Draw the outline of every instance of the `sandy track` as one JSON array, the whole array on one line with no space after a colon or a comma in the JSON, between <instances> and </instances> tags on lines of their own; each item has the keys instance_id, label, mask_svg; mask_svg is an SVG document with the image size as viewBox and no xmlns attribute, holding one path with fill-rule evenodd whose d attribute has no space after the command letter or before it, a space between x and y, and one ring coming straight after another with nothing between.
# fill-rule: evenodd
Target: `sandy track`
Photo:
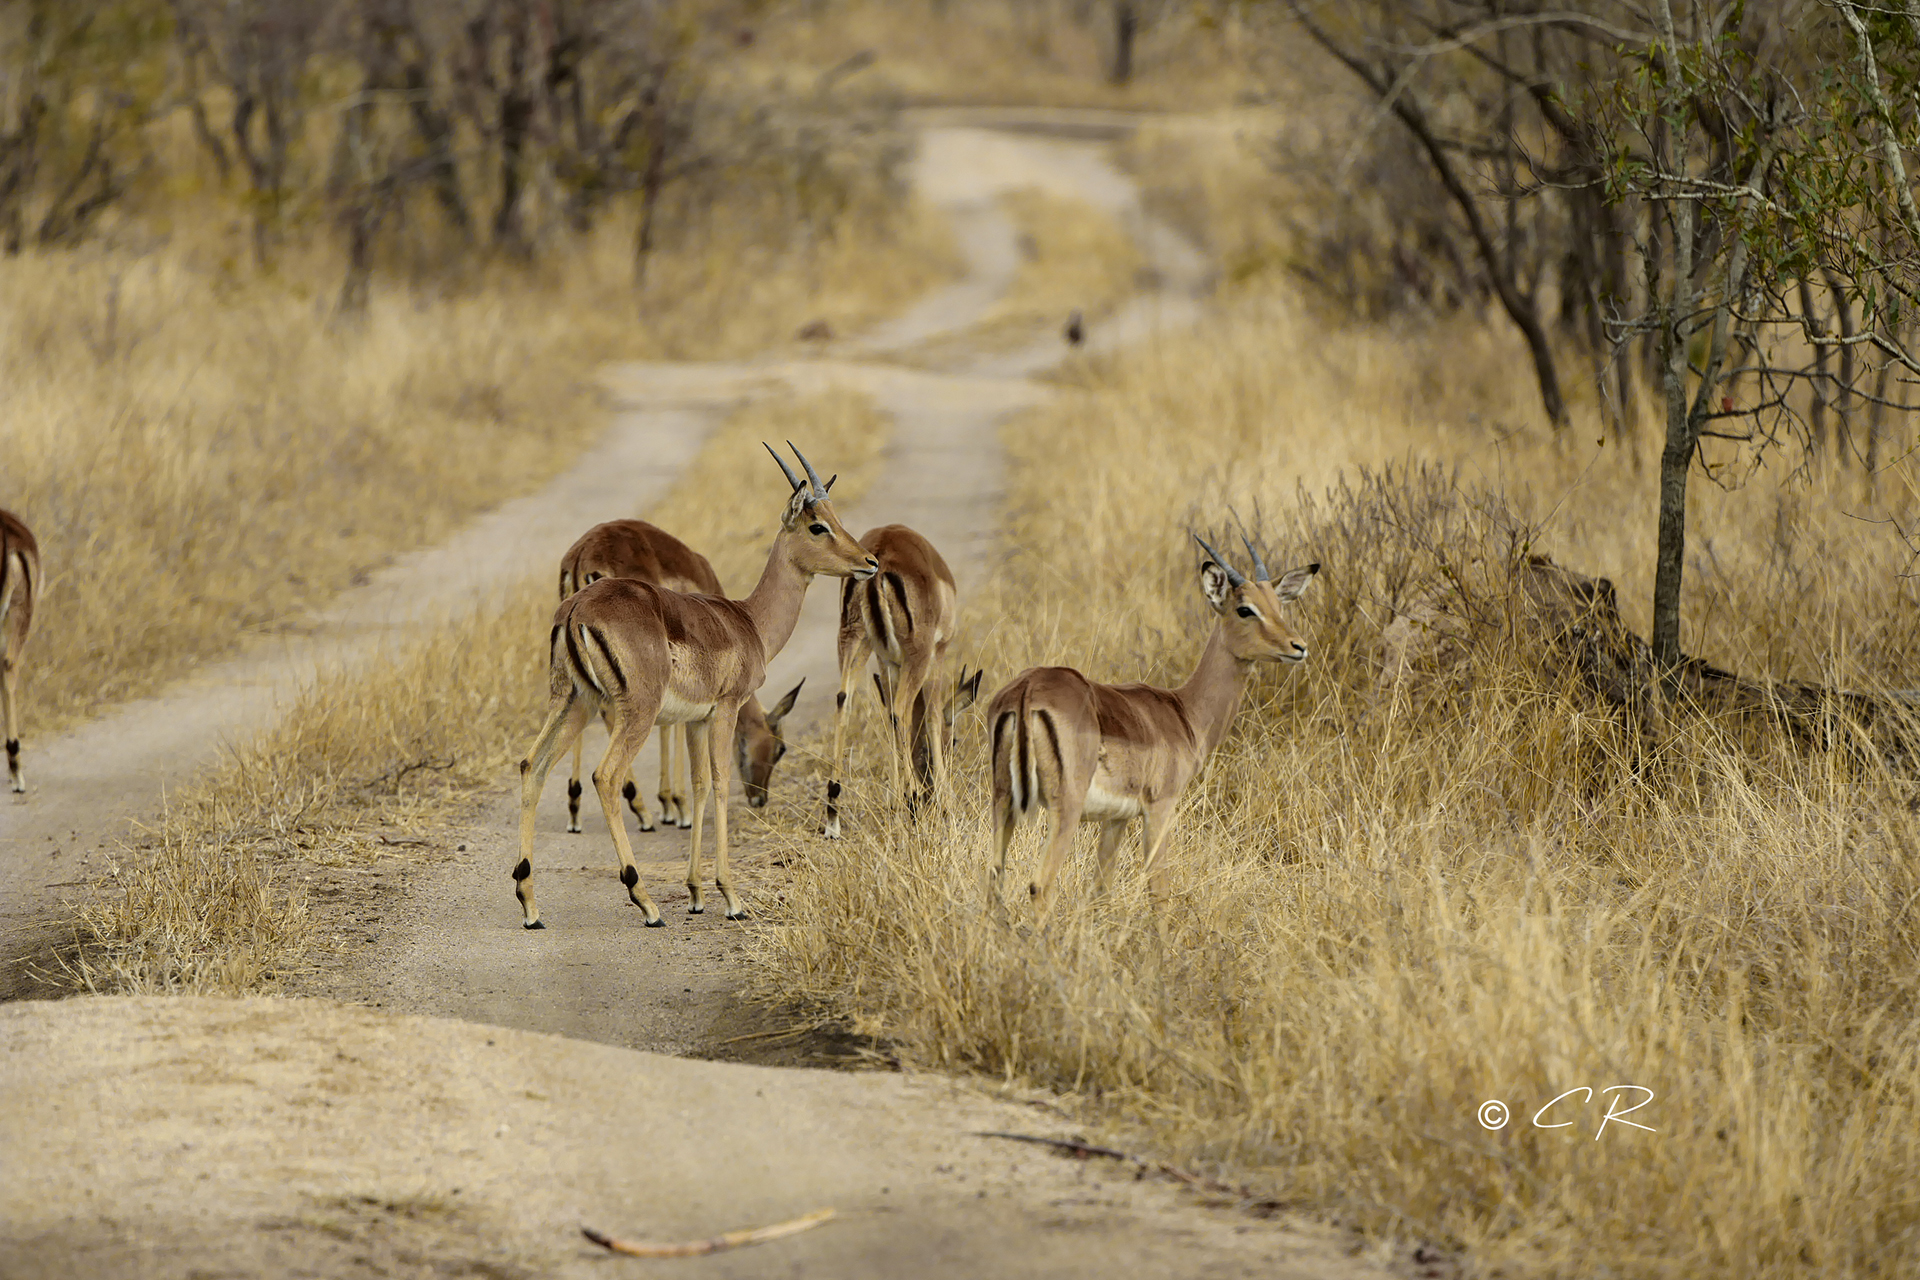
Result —
<instances>
[{"instance_id":1,"label":"sandy track","mask_svg":"<svg viewBox=\"0 0 1920 1280\"><path fill-rule=\"evenodd\" d=\"M0 1273L14 1280L126 1277L557 1277L627 1275L665 1266L677 1277L1036 1277L1096 1274L1285 1280L1365 1274L1327 1233L1286 1229L1239 1213L1201 1209L1160 1181L1135 1181L1124 1164L1064 1160L1033 1147L975 1137L977 1130L1056 1131L1059 1123L1030 1108L988 1101L937 1079L761 1068L642 1055L575 1040L308 1001L102 999L0 1006L0 1088L37 1106L0 1108ZM787 1219L828 1206L841 1216L807 1235L739 1252L661 1264L609 1258L580 1238L582 1224L629 1237L680 1241ZM65 1082L57 1095L38 1090L49 1077Z\"/></svg>"},{"instance_id":2,"label":"sandy track","mask_svg":"<svg viewBox=\"0 0 1920 1280\"><path fill-rule=\"evenodd\" d=\"M540 813L539 886L549 930L522 932L509 881L515 803L506 778L498 802L423 860L338 873L312 884L334 950L303 989L342 1000L95 1000L0 1005L0 1086L41 1104L0 1112L0 1272L9 1276L402 1275L574 1275L610 1265L576 1235L581 1222L648 1238L694 1238L833 1205L844 1218L803 1238L675 1266L698 1275L1089 1275L1121 1268L1151 1276L1353 1276L1381 1274L1349 1258L1340 1238L1205 1208L1163 1184L971 1135L978 1129L1053 1130L1056 1122L943 1081L691 1061L635 1049L713 1056L766 1042L736 1039L768 1025L733 998L743 926L683 913L684 834L637 836L642 872L668 915L669 929L644 931L614 880L605 829L565 835L563 783L553 779ZM27 950L78 860L157 807L158 791L266 722L323 663L366 660L383 641L533 572L544 574L587 523L644 510L692 455L711 422L749 396L843 384L868 390L897 424L880 483L843 519L854 530L903 519L937 541L968 592L991 567L1002 476L996 424L1045 391L1026 377L1061 358L1054 342L926 372L876 358L976 321L1018 268L1014 232L991 198L1020 185L1040 185L1114 210L1142 238L1169 289L1136 302L1092 334L1095 348L1137 342L1192 315L1199 256L1141 214L1131 188L1090 146L947 124L927 128L917 179L954 218L972 272L879 331L814 361L622 367L608 375L621 412L601 446L553 488L496 512L445 547L403 559L314 625L310 636L211 669L194 682L40 748L33 802L0 818L1 944ZM769 670L770 691L807 676L802 719L831 707L837 592L817 584L793 640ZM756 824L815 821L818 798L789 775L768 811L735 810L747 904L779 874L756 849Z\"/></svg>"}]
</instances>

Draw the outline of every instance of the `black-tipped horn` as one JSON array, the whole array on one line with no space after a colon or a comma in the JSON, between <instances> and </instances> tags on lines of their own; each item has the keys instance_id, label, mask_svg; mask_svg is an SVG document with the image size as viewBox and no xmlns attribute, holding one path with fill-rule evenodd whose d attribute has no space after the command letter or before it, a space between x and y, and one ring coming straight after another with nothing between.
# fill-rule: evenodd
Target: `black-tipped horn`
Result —
<instances>
[{"instance_id":1,"label":"black-tipped horn","mask_svg":"<svg viewBox=\"0 0 1920 1280\"><path fill-rule=\"evenodd\" d=\"M1245 577L1230 564L1225 557L1196 533L1192 537L1204 548L1215 563L1221 567L1226 574L1231 585L1237 587L1244 585L1246 581Z\"/></svg>"},{"instance_id":2,"label":"black-tipped horn","mask_svg":"<svg viewBox=\"0 0 1920 1280\"><path fill-rule=\"evenodd\" d=\"M1230 506L1230 513L1239 525L1243 542L1249 553L1256 571L1256 580L1264 582L1271 580L1271 576L1263 558L1251 541L1244 522Z\"/></svg>"},{"instance_id":3,"label":"black-tipped horn","mask_svg":"<svg viewBox=\"0 0 1920 1280\"><path fill-rule=\"evenodd\" d=\"M802 464L810 481L815 499L823 501L828 497L826 486L822 484L815 470L799 449L788 440L788 444Z\"/></svg>"},{"instance_id":4,"label":"black-tipped horn","mask_svg":"<svg viewBox=\"0 0 1920 1280\"><path fill-rule=\"evenodd\" d=\"M797 491L801 488L801 481L793 472L787 463L772 448L763 441L763 445L779 466L790 484L792 490Z\"/></svg>"}]
</instances>

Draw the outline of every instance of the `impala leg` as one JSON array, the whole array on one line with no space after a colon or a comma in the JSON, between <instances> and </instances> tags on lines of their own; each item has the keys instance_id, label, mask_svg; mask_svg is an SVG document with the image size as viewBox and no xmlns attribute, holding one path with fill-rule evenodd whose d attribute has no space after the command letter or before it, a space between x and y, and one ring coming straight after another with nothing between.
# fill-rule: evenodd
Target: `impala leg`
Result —
<instances>
[{"instance_id":1,"label":"impala leg","mask_svg":"<svg viewBox=\"0 0 1920 1280\"><path fill-rule=\"evenodd\" d=\"M621 868L620 877L634 905L642 909L647 927L659 927L664 924L657 907L640 882L616 789L616 780L629 776L632 762L650 731L658 704L648 707L634 705L616 708L607 753L593 775L593 781L609 826Z\"/></svg>"},{"instance_id":2,"label":"impala leg","mask_svg":"<svg viewBox=\"0 0 1920 1280\"><path fill-rule=\"evenodd\" d=\"M676 725L661 725L659 729L659 757L660 779L657 797L661 807L661 823L664 828L677 825L673 804L672 765L672 749L676 734Z\"/></svg>"},{"instance_id":3,"label":"impala leg","mask_svg":"<svg viewBox=\"0 0 1920 1280\"><path fill-rule=\"evenodd\" d=\"M638 788L631 767L629 767L620 793L635 816L641 833L652 833L656 828L648 808L638 799ZM640 740L643 747L645 739L644 733ZM611 736L611 725L608 730Z\"/></svg>"},{"instance_id":4,"label":"impala leg","mask_svg":"<svg viewBox=\"0 0 1920 1280\"><path fill-rule=\"evenodd\" d=\"M575 737L572 749L572 764L568 789L568 832L577 834L582 832L579 816L583 791L581 780L584 745L584 733Z\"/></svg>"},{"instance_id":5,"label":"impala leg","mask_svg":"<svg viewBox=\"0 0 1920 1280\"><path fill-rule=\"evenodd\" d=\"M675 737L679 747L679 759L672 776L672 793L679 827L686 829L691 827L692 821L689 812L689 787L682 785L683 776L690 771L692 760L689 729L684 724L676 727Z\"/></svg>"},{"instance_id":6,"label":"impala leg","mask_svg":"<svg viewBox=\"0 0 1920 1280\"><path fill-rule=\"evenodd\" d=\"M556 755L563 742L578 739L591 711L572 688L551 700L548 716L520 768L522 779L520 838L521 856L512 873L516 895L523 909L523 928L542 929L533 889L531 855L534 846L536 811L541 792Z\"/></svg>"},{"instance_id":7,"label":"impala leg","mask_svg":"<svg viewBox=\"0 0 1920 1280\"><path fill-rule=\"evenodd\" d=\"M839 807L848 764L846 732L852 697L872 650L860 604L860 585L849 580L843 585L841 622L837 638L839 684L835 700L834 734L822 834L830 839L840 837Z\"/></svg>"},{"instance_id":8,"label":"impala leg","mask_svg":"<svg viewBox=\"0 0 1920 1280\"><path fill-rule=\"evenodd\" d=\"M1055 882L1058 873L1071 851L1084 807L1086 787L1081 785L1070 800L1060 799L1050 814L1049 845L1039 874L1030 885L1030 894L1036 905L1036 925L1044 925L1055 900Z\"/></svg>"},{"instance_id":9,"label":"impala leg","mask_svg":"<svg viewBox=\"0 0 1920 1280\"><path fill-rule=\"evenodd\" d=\"M989 746L992 824L996 846L995 864L991 875L990 898L993 905L1000 905L1012 838L1023 816L1014 804L1017 737L1020 731L1017 714L1009 712L1001 715L992 726Z\"/></svg>"},{"instance_id":10,"label":"impala leg","mask_svg":"<svg viewBox=\"0 0 1920 1280\"><path fill-rule=\"evenodd\" d=\"M1109 820L1101 823L1097 855L1095 889L1096 893L1104 893L1108 889L1116 851L1127 825L1127 820Z\"/></svg>"},{"instance_id":11,"label":"impala leg","mask_svg":"<svg viewBox=\"0 0 1920 1280\"><path fill-rule=\"evenodd\" d=\"M1147 879L1150 899L1153 903L1156 919L1162 919L1168 899L1164 865L1159 861L1169 829L1177 797L1150 804L1146 810L1142 833L1143 871Z\"/></svg>"},{"instance_id":12,"label":"impala leg","mask_svg":"<svg viewBox=\"0 0 1920 1280\"><path fill-rule=\"evenodd\" d=\"M728 738L711 730L712 723L731 725L737 720L738 705L730 709L722 708L710 722L707 736L714 796L716 845L715 860L715 883L725 902L725 919L738 920L745 917L745 913L731 885L729 862L728 827L728 804L732 779L732 755Z\"/></svg>"},{"instance_id":13,"label":"impala leg","mask_svg":"<svg viewBox=\"0 0 1920 1280\"><path fill-rule=\"evenodd\" d=\"M687 754L692 773L693 811L686 882L690 897L689 914L702 914L704 910L701 880L701 852L708 795L712 788L711 720L689 723L685 726Z\"/></svg>"},{"instance_id":14,"label":"impala leg","mask_svg":"<svg viewBox=\"0 0 1920 1280\"><path fill-rule=\"evenodd\" d=\"M904 779L905 788L902 792L909 814L915 811L922 796L923 781L914 765L913 746L916 723L926 712L922 697L931 665L931 653L916 656L902 667L890 701L895 739L896 783Z\"/></svg>"},{"instance_id":15,"label":"impala leg","mask_svg":"<svg viewBox=\"0 0 1920 1280\"><path fill-rule=\"evenodd\" d=\"M847 728L852 696L866 663L868 649L862 637L859 647L853 651L852 660L843 650L839 686L835 700L834 733L824 821L822 834L829 838L839 838L841 834L839 809L843 790L842 781L848 770Z\"/></svg>"},{"instance_id":16,"label":"impala leg","mask_svg":"<svg viewBox=\"0 0 1920 1280\"><path fill-rule=\"evenodd\" d=\"M928 767L930 790L944 805L949 797L946 755L948 727L944 702L940 698L929 696L924 690L922 695L925 730L928 747Z\"/></svg>"},{"instance_id":17,"label":"impala leg","mask_svg":"<svg viewBox=\"0 0 1920 1280\"><path fill-rule=\"evenodd\" d=\"M0 704L3 704L5 741L10 787L15 793L24 793L26 789L21 761L21 748L17 715L18 660L0 650Z\"/></svg>"},{"instance_id":18,"label":"impala leg","mask_svg":"<svg viewBox=\"0 0 1920 1280\"><path fill-rule=\"evenodd\" d=\"M996 845L996 854L991 887L991 899L997 905L1001 900L1011 842L1021 817L1015 810L1011 794L1001 789L996 778L995 792L992 802L993 827Z\"/></svg>"},{"instance_id":19,"label":"impala leg","mask_svg":"<svg viewBox=\"0 0 1920 1280\"><path fill-rule=\"evenodd\" d=\"M902 794L902 780L900 754L898 749L899 727L900 721L896 710L901 669L889 663L884 654L880 658L875 676L876 685L895 740L895 747L890 753L891 794L897 798Z\"/></svg>"}]
</instances>

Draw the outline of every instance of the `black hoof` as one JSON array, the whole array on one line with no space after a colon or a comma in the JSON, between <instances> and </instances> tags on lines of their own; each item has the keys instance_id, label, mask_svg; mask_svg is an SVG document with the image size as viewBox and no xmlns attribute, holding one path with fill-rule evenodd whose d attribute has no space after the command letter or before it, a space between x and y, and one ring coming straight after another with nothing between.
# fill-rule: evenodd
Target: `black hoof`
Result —
<instances>
[{"instance_id":1,"label":"black hoof","mask_svg":"<svg viewBox=\"0 0 1920 1280\"><path fill-rule=\"evenodd\" d=\"M748 913L743 910L736 913L730 913L726 914L725 919L731 921L739 921L749 919Z\"/></svg>"},{"instance_id":2,"label":"black hoof","mask_svg":"<svg viewBox=\"0 0 1920 1280\"><path fill-rule=\"evenodd\" d=\"M695 905L689 907L688 914L693 915L699 915L704 914L704 909L703 905Z\"/></svg>"},{"instance_id":3,"label":"black hoof","mask_svg":"<svg viewBox=\"0 0 1920 1280\"><path fill-rule=\"evenodd\" d=\"M542 921L537 920L530 923L524 923L523 928L527 930L541 930L546 927Z\"/></svg>"},{"instance_id":4,"label":"black hoof","mask_svg":"<svg viewBox=\"0 0 1920 1280\"><path fill-rule=\"evenodd\" d=\"M661 928L665 927L665 922L664 918L657 918L645 921L645 927L652 928Z\"/></svg>"}]
</instances>

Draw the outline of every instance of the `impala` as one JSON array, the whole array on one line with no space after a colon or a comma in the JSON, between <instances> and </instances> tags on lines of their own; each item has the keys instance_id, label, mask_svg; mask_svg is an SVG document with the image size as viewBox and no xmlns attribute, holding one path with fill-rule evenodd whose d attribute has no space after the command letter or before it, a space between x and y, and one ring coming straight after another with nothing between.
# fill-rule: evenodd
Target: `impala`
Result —
<instances>
[{"instance_id":1,"label":"impala","mask_svg":"<svg viewBox=\"0 0 1920 1280\"><path fill-rule=\"evenodd\" d=\"M932 730L926 689L948 647L957 622L957 596L953 576L941 555L925 538L902 524L873 528L859 540L880 565L878 573L862 582L848 581L843 587L838 649L840 683L835 702L835 729L823 835L840 836L839 811L848 703L870 655L878 657L877 685L893 731L894 790L899 794L903 766L912 780L909 800L944 783L946 733ZM977 694L979 676L973 677L970 690L964 677L942 709L943 726L950 732L953 716Z\"/></svg>"},{"instance_id":2,"label":"impala","mask_svg":"<svg viewBox=\"0 0 1920 1280\"><path fill-rule=\"evenodd\" d=\"M1027 669L994 695L986 717L991 733L992 805L997 847L996 892L1005 875L1009 845L1017 826L1044 806L1050 816L1050 840L1041 869L1029 888L1041 923L1051 909L1055 877L1071 849L1076 827L1083 822L1100 824L1096 884L1105 887L1120 838L1131 819L1142 818L1143 865L1154 900L1166 900L1156 864L1178 798L1230 726L1254 661L1304 662L1308 648L1282 617L1280 605L1298 599L1320 567L1317 563L1289 571L1275 584L1251 542L1244 538L1258 576L1250 581L1196 534L1207 555L1199 570L1200 586L1218 618L1197 667L1184 685L1170 690L1143 684L1105 685L1063 666Z\"/></svg>"},{"instance_id":3,"label":"impala","mask_svg":"<svg viewBox=\"0 0 1920 1280\"><path fill-rule=\"evenodd\" d=\"M808 460L794 449L807 475L804 484L775 453L792 492L759 582L743 600L679 593L636 579L603 577L561 602L550 637L550 712L522 764L521 856L512 873L526 929L542 928L533 891L531 863L537 802L557 751L577 737L594 710L609 715L609 749L592 776L621 865L620 879L650 927L663 924L658 908L640 884L615 790L654 724L686 724L693 779L693 818L687 879L692 915L703 911L700 881L703 827L707 798L715 794L716 886L725 900L728 920L745 916L730 883L726 814L733 759L712 728L735 725L741 707L765 679L765 663L785 645L794 630L808 584L815 574L865 579L877 572L878 564L843 528L829 505L830 481L823 485Z\"/></svg>"},{"instance_id":4,"label":"impala","mask_svg":"<svg viewBox=\"0 0 1920 1280\"><path fill-rule=\"evenodd\" d=\"M20 756L17 690L21 657L30 629L40 572L36 540L23 522L9 512L0 509L0 703L4 703L5 743L11 789L18 794L26 791Z\"/></svg>"},{"instance_id":5,"label":"impala","mask_svg":"<svg viewBox=\"0 0 1920 1280\"><path fill-rule=\"evenodd\" d=\"M669 533L643 520L621 519L595 525L567 551L560 566L559 591L562 600L603 577L635 578L678 593L725 597L722 587L708 560ZM756 695L743 703L734 739L738 765L749 806L765 807L773 769L787 751L779 726L796 701L802 685L798 684L770 711L763 710ZM678 742L682 759L686 756L685 726L664 723L659 730L661 822L667 826L691 827L691 813L673 761L673 745ZM575 738L568 794L569 832L578 834L584 735ZM630 773L621 791L644 833L656 829Z\"/></svg>"}]
</instances>

